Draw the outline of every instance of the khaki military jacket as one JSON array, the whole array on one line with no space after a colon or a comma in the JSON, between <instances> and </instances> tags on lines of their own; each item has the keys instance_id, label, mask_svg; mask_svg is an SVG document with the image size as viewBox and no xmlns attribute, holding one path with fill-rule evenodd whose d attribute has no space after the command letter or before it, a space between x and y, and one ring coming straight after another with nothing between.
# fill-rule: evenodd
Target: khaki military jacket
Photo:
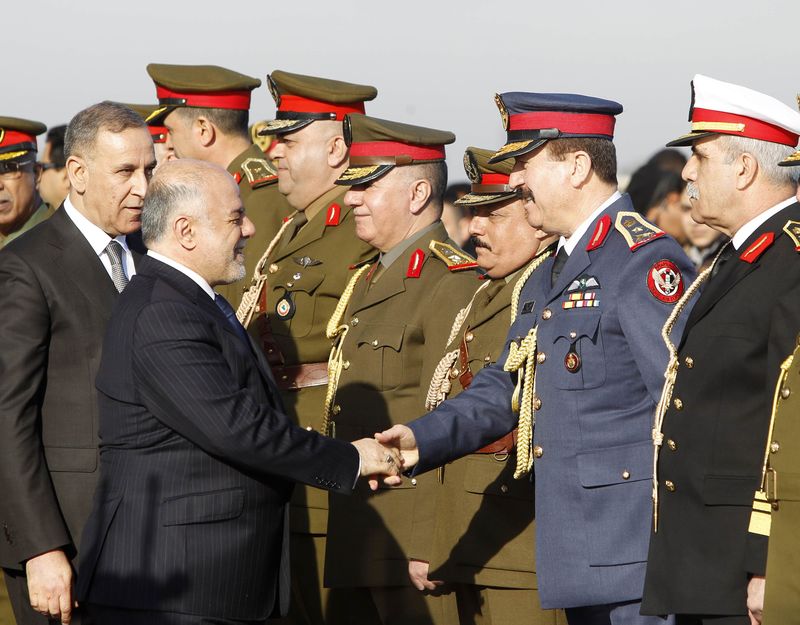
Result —
<instances>
[{"instance_id":1,"label":"khaki military jacket","mask_svg":"<svg viewBox=\"0 0 800 625\"><path fill-rule=\"evenodd\" d=\"M472 454L449 464L440 471L436 480L428 480L419 489L413 524L414 545L411 557L430 562L429 579L510 588L535 588L534 488L528 477L518 480L513 479L516 457L513 452ZM448 398L456 397L482 368L497 361L502 351L511 322L511 303L513 290L525 270L520 270L509 280L493 280L475 294L470 311L459 332L444 351L460 350L459 357L450 369L449 376L451 387ZM463 358L468 353L468 372Z\"/></svg>"},{"instance_id":2,"label":"khaki military jacket","mask_svg":"<svg viewBox=\"0 0 800 625\"><path fill-rule=\"evenodd\" d=\"M269 279L265 288L264 309L257 312L248 330L270 361L288 414L301 426L317 429L321 426L326 387L326 377L316 386L286 389L283 376L290 374L284 368L316 363L320 364L320 372L324 372L332 342L326 336L326 326L352 273L352 266L376 255L376 250L356 237L352 209L344 204L343 198L347 188L337 186L321 196L305 210L313 217L293 237L287 232L271 255L265 268ZM324 535L327 523L327 492L318 489L298 486L293 497L292 530Z\"/></svg>"},{"instance_id":3,"label":"khaki military jacket","mask_svg":"<svg viewBox=\"0 0 800 625\"><path fill-rule=\"evenodd\" d=\"M0 249L12 241L47 219L52 215L54 211L48 207L44 202L34 212L21 229L6 236L0 235Z\"/></svg>"},{"instance_id":4,"label":"khaki military jacket","mask_svg":"<svg viewBox=\"0 0 800 625\"><path fill-rule=\"evenodd\" d=\"M278 191L276 174L273 166L259 147L252 144L248 149L235 158L227 168L237 182L246 214L255 226L255 233L245 245L245 276L243 280L227 285L220 285L215 289L230 302L234 310L238 307L244 290L250 283L255 268L270 241L274 238L284 221L293 212L284 195Z\"/></svg>"},{"instance_id":5,"label":"khaki military jacket","mask_svg":"<svg viewBox=\"0 0 800 625\"><path fill-rule=\"evenodd\" d=\"M343 365L333 412L335 438L352 441L379 432L397 423L405 423L425 412L424 399L432 373L439 361L455 315L468 301L479 284L473 270L454 272L428 248L432 240L449 242L444 226L440 222L420 235L373 283L371 274L365 274L357 283L342 322L349 328L342 342ZM412 535L412 516L417 488L425 479L437 479L435 472L412 481L407 479L400 488L372 491L362 482L351 497L331 497L325 572L326 586L335 587L408 585L407 564Z\"/></svg>"},{"instance_id":6,"label":"khaki military jacket","mask_svg":"<svg viewBox=\"0 0 800 625\"><path fill-rule=\"evenodd\" d=\"M792 364L785 380L778 392L778 403L773 433L770 443L769 466L774 472L773 478L768 481L767 493L773 501L767 563L763 625L800 625L800 583L797 570L800 566L800 540L797 535L800 524L800 346L794 351Z\"/></svg>"}]
</instances>

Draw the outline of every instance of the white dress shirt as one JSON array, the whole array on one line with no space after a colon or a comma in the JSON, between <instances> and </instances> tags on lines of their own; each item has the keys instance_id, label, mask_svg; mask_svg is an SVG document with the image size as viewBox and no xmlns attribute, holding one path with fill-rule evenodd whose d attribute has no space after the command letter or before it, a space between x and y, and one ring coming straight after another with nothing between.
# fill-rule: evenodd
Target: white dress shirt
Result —
<instances>
[{"instance_id":1,"label":"white dress shirt","mask_svg":"<svg viewBox=\"0 0 800 625\"><path fill-rule=\"evenodd\" d=\"M568 255L571 255L578 243L589 227L606 208L622 197L619 191L616 191L584 220L568 238L560 237L558 247L558 252L562 247L565 248Z\"/></svg>"},{"instance_id":2,"label":"white dress shirt","mask_svg":"<svg viewBox=\"0 0 800 625\"><path fill-rule=\"evenodd\" d=\"M751 235L764 223L773 216L785 208L791 205L797 201L794 195L773 207L761 213L738 229L732 238L733 247L738 250Z\"/></svg>"},{"instance_id":3,"label":"white dress shirt","mask_svg":"<svg viewBox=\"0 0 800 625\"><path fill-rule=\"evenodd\" d=\"M107 253L106 249L112 238L99 227L88 219L79 211L74 206L68 196L64 201L63 209L88 242L101 261L109 276L112 277L111 261ZM127 243L125 235L121 235L114 238L122 246L123 266L125 275L129 280L136 272L132 255Z\"/></svg>"}]
</instances>

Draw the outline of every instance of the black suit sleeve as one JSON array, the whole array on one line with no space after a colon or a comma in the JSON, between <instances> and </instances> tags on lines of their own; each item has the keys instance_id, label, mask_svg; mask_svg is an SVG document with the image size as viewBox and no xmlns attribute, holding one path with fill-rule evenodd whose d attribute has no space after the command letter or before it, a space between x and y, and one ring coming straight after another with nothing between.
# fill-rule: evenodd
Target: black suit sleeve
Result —
<instances>
[{"instance_id":1,"label":"black suit sleeve","mask_svg":"<svg viewBox=\"0 0 800 625\"><path fill-rule=\"evenodd\" d=\"M24 260L8 249L0 253L0 354L0 487L3 493L0 508L3 534L0 538L0 565L18 569L27 559L53 549L70 546L71 540L60 510L46 464L41 436L41 406L46 376L50 330L50 313L47 301L34 272Z\"/></svg>"},{"instance_id":2,"label":"black suit sleeve","mask_svg":"<svg viewBox=\"0 0 800 625\"><path fill-rule=\"evenodd\" d=\"M163 302L146 306L138 316L134 333L133 365L134 383L142 403L163 423L208 453L242 469L266 476L277 476L327 489L351 492L359 467L357 450L348 443L327 438L294 425L286 416L258 399L253 390L237 380L234 363L229 362L217 337L209 331L209 322L192 306L174 302Z\"/></svg>"}]
</instances>

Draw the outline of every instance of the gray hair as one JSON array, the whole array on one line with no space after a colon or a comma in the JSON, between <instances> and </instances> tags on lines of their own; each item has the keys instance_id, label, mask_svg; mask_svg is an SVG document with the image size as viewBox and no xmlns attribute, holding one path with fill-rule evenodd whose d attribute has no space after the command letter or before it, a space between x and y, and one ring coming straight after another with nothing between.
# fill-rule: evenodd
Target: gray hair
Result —
<instances>
[{"instance_id":1,"label":"gray hair","mask_svg":"<svg viewBox=\"0 0 800 625\"><path fill-rule=\"evenodd\" d=\"M76 114L69 123L66 130L64 141L64 157L68 158L73 155L87 157L91 155L98 135L103 129L116 134L132 128L141 128L146 130L147 126L142 117L130 108L118 103L108 101L104 101L87 108Z\"/></svg>"},{"instance_id":2,"label":"gray hair","mask_svg":"<svg viewBox=\"0 0 800 625\"><path fill-rule=\"evenodd\" d=\"M728 135L719 135L722 142L722 149L726 155L726 162L731 163L743 153L750 153L758 163L759 167L765 178L775 186L781 187L790 185L796 187L800 176L800 168L782 167L777 164L796 151L796 149L782 144L744 137Z\"/></svg>"},{"instance_id":3,"label":"gray hair","mask_svg":"<svg viewBox=\"0 0 800 625\"><path fill-rule=\"evenodd\" d=\"M157 168L147 190L141 214L141 228L143 241L147 246L160 240L169 230L175 213L179 210L196 217L206 217L205 212L199 210L204 201L204 194L209 178L209 169L219 169L207 163L188 159L166 162Z\"/></svg>"}]
</instances>

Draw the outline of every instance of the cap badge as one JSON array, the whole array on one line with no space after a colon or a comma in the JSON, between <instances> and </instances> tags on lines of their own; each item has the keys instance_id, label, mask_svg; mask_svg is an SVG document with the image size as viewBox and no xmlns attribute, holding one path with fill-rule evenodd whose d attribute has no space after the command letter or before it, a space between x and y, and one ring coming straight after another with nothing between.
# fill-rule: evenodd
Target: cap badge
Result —
<instances>
[{"instance_id":1,"label":"cap badge","mask_svg":"<svg viewBox=\"0 0 800 625\"><path fill-rule=\"evenodd\" d=\"M1 128L0 129L0 143L1 145L5 135L5 129Z\"/></svg>"},{"instance_id":2,"label":"cap badge","mask_svg":"<svg viewBox=\"0 0 800 625\"><path fill-rule=\"evenodd\" d=\"M499 94L495 94L494 98L496 106L498 107L501 117L503 125L504 130L508 131L509 125L509 116L508 111L500 95Z\"/></svg>"},{"instance_id":3,"label":"cap badge","mask_svg":"<svg viewBox=\"0 0 800 625\"><path fill-rule=\"evenodd\" d=\"M276 106L280 106L281 96L277 85L269 74L267 77L267 84L269 91L275 102Z\"/></svg>"},{"instance_id":4,"label":"cap badge","mask_svg":"<svg viewBox=\"0 0 800 625\"><path fill-rule=\"evenodd\" d=\"M473 184L479 184L481 180L481 175L480 170L474 156L470 151L465 151L463 162L465 171Z\"/></svg>"}]
</instances>

